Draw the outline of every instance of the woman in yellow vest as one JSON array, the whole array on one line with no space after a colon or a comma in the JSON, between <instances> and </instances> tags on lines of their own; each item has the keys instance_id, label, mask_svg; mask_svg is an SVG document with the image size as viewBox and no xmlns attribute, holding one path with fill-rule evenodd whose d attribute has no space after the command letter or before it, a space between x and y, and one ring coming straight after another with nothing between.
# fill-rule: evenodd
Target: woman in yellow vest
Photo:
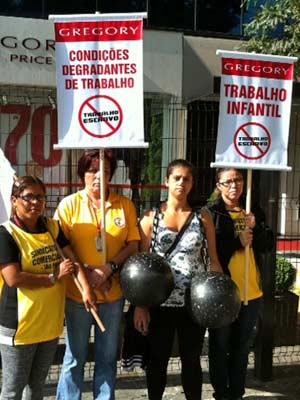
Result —
<instances>
[{"instance_id":1,"label":"woman in yellow vest","mask_svg":"<svg viewBox=\"0 0 300 400\"><path fill-rule=\"evenodd\" d=\"M1 399L21 399L25 387L24 398L39 400L43 398L43 389L46 377L55 353L59 336L62 332L63 328L65 296L65 277L71 274L76 274L83 288L83 298L87 308L93 306L94 296L86 279L82 268L76 263L68 241L56 221L42 216L45 207L46 195L46 189L42 181L36 177L30 176L24 176L15 180L12 190L12 218L0 226L0 346L2 362L2 384ZM56 245L55 239L67 258L62 261Z\"/></svg>"},{"instance_id":2,"label":"woman in yellow vest","mask_svg":"<svg viewBox=\"0 0 300 400\"><path fill-rule=\"evenodd\" d=\"M231 168L218 169L216 176L216 191L218 198L209 208L215 225L217 253L224 272L230 276L239 288L242 302L241 309L237 318L231 325L216 329L209 329L209 364L210 380L215 392L214 397L218 400L241 400L245 391L245 384L250 340L260 312L263 294L260 279L260 254L269 251L273 245L273 235L265 226L265 219L263 211L258 207L254 205L251 213L246 214L244 209L243 194L244 183L241 171ZM248 244L250 248L249 255L248 305L244 305L245 297L245 248Z\"/></svg>"}]
</instances>

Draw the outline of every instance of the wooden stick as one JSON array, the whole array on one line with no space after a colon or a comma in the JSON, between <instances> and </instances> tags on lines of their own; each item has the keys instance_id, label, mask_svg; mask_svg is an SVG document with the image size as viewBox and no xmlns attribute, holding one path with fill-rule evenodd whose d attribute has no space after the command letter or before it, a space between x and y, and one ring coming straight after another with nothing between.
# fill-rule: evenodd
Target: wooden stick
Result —
<instances>
[{"instance_id":1,"label":"wooden stick","mask_svg":"<svg viewBox=\"0 0 300 400\"><path fill-rule=\"evenodd\" d=\"M248 299L249 279L249 272L250 252L250 247L248 244L245 248L245 289L244 297L245 295L244 301L244 305L248 305ZM246 214L250 213L251 209L251 197L252 177L252 170L248 168L247 173L247 184L246 205Z\"/></svg>"},{"instance_id":2,"label":"wooden stick","mask_svg":"<svg viewBox=\"0 0 300 400\"><path fill-rule=\"evenodd\" d=\"M90 311L92 314L94 318L97 323L98 326L102 332L105 332L106 329L99 316L97 312L97 311L92 308L91 307ZM78 279L73 272L72 277L77 287L81 294L81 295L83 294L83 290L81 285Z\"/></svg>"},{"instance_id":3,"label":"wooden stick","mask_svg":"<svg viewBox=\"0 0 300 400\"><path fill-rule=\"evenodd\" d=\"M102 265L105 265L107 261L107 251L106 228L105 210L106 196L106 191L107 189L105 185L105 152L103 148L99 149L100 177L100 200L101 222L101 232L102 254Z\"/></svg>"},{"instance_id":4,"label":"wooden stick","mask_svg":"<svg viewBox=\"0 0 300 400\"><path fill-rule=\"evenodd\" d=\"M92 308L90 310L98 326L102 332L105 332L106 329L99 316L97 312L97 311ZM45 226L47 230L51 236L55 244L56 248L62 259L66 259L66 257L64 255L62 250L58 244L52 233L48 228L43 220ZM83 294L83 290L81 284L75 274L73 272L72 276L73 280L81 294L82 296Z\"/></svg>"}]
</instances>

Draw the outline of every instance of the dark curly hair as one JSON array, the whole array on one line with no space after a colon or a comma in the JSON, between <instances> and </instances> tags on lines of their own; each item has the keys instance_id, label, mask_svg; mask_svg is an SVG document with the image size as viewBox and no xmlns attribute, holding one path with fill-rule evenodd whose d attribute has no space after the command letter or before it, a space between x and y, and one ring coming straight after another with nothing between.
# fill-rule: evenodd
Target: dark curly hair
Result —
<instances>
[{"instance_id":1,"label":"dark curly hair","mask_svg":"<svg viewBox=\"0 0 300 400\"><path fill-rule=\"evenodd\" d=\"M31 175L27 176L22 176L15 178L12 188L11 197L12 199L13 197L17 198L21 195L24 190L34 185L38 185L43 191L46 196L46 189L45 185L42 180L35 176ZM15 215L16 211L16 210L13 206L11 211L12 215Z\"/></svg>"},{"instance_id":2,"label":"dark curly hair","mask_svg":"<svg viewBox=\"0 0 300 400\"><path fill-rule=\"evenodd\" d=\"M12 191L11 196L18 197L20 196L23 191L27 188L31 186L36 185L40 186L45 194L46 194L46 189L45 185L41 179L35 176L31 175L27 176L21 176L15 179L12 187Z\"/></svg>"}]
</instances>

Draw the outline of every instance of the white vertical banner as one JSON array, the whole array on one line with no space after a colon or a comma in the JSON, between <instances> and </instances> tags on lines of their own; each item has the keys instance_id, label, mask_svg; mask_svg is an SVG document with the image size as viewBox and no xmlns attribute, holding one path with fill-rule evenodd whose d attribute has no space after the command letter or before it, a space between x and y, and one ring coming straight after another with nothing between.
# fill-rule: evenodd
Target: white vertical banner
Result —
<instances>
[{"instance_id":1,"label":"white vertical banner","mask_svg":"<svg viewBox=\"0 0 300 400\"><path fill-rule=\"evenodd\" d=\"M144 141L143 101L143 19L147 13L135 14L109 14L48 16L54 20L56 47L57 89L58 113L58 144L54 147L61 148L86 148L145 147L149 146Z\"/></svg>"},{"instance_id":2,"label":"white vertical banner","mask_svg":"<svg viewBox=\"0 0 300 400\"><path fill-rule=\"evenodd\" d=\"M291 170L287 165L287 155L291 105L294 65L297 58L293 57L237 52L218 50L217 52L222 58L222 71L220 93L220 106L215 163L210 164L214 167L231 167L249 169L282 170Z\"/></svg>"},{"instance_id":3,"label":"white vertical banner","mask_svg":"<svg viewBox=\"0 0 300 400\"><path fill-rule=\"evenodd\" d=\"M11 210L11 192L14 179L15 172L10 163L6 158L1 148L0 149L0 224L6 221L10 218Z\"/></svg>"}]
</instances>

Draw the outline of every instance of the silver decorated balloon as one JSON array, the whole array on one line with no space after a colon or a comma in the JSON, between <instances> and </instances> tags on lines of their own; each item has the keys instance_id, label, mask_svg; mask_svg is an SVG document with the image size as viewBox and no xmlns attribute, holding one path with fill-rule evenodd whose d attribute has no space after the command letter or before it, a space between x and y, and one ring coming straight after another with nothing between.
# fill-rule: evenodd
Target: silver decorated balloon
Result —
<instances>
[{"instance_id":1,"label":"silver decorated balloon","mask_svg":"<svg viewBox=\"0 0 300 400\"><path fill-rule=\"evenodd\" d=\"M174 278L170 267L167 261L160 256L154 253L139 253L128 258L121 269L120 278L121 286L125 297L130 303L137 306L146 307L156 306L164 302L170 295L174 287Z\"/></svg>"},{"instance_id":2,"label":"silver decorated balloon","mask_svg":"<svg viewBox=\"0 0 300 400\"><path fill-rule=\"evenodd\" d=\"M239 290L235 283L228 275L217 272L203 272L198 274L192 278L189 296L187 300L194 320L203 327L216 328L222 327L230 324L237 318L241 305Z\"/></svg>"}]
</instances>

